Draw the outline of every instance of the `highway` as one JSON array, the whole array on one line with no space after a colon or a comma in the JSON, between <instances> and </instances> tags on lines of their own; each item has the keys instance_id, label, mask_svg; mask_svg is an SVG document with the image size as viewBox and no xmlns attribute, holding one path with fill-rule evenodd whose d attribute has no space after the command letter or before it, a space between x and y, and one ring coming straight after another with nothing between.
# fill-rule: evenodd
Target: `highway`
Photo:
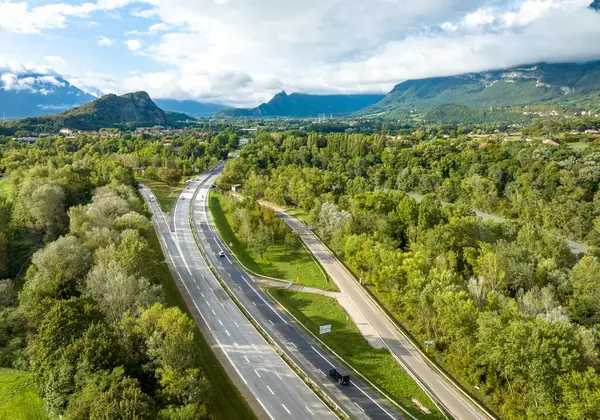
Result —
<instances>
[{"instance_id":1,"label":"highway","mask_svg":"<svg viewBox=\"0 0 600 420\"><path fill-rule=\"evenodd\" d=\"M142 187L141 192L153 215L153 221L165 255L178 278L183 284L188 295L194 306L190 311L196 310L216 342L247 389L257 401L264 413L257 413L259 418L284 419L336 419L335 415L280 357L245 317L223 289L207 265L194 239L190 226L190 205L195 189L211 179L212 173L205 173L189 185L188 189L184 190L176 204L172 227L154 199L149 189Z\"/></svg>"},{"instance_id":2,"label":"highway","mask_svg":"<svg viewBox=\"0 0 600 420\"><path fill-rule=\"evenodd\" d=\"M230 291L252 317L261 327L310 379L326 392L328 396L345 414L354 419L389 419L412 418L409 414L400 414L394 407L363 383L352 376L350 386L340 386L328 376L328 370L336 364L335 359L282 311L276 307L267 295L261 290L250 276L239 266L234 258L227 255L223 257L218 255L226 248L215 231L209 214L208 201L211 186L221 173L217 169L208 181L191 187L198 189L193 204L193 223L198 242L204 250L205 256Z\"/></svg>"},{"instance_id":3,"label":"highway","mask_svg":"<svg viewBox=\"0 0 600 420\"><path fill-rule=\"evenodd\" d=\"M299 234L301 238L342 292L346 295L372 326L390 351L403 366L418 379L421 384L435 397L436 401L440 404L457 419L466 420L482 420L490 418L473 404L472 401L454 387L451 382L428 364L419 351L403 334L388 317L385 313L326 246L318 239L314 233L301 222L279 209L274 208L290 227Z\"/></svg>"}]
</instances>

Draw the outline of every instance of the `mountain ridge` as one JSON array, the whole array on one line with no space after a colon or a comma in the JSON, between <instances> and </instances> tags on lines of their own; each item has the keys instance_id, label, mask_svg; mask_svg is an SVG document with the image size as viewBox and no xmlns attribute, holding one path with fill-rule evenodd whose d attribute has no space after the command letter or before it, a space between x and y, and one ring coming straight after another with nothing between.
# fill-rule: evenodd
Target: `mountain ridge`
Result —
<instances>
[{"instance_id":1,"label":"mountain ridge","mask_svg":"<svg viewBox=\"0 0 600 420\"><path fill-rule=\"evenodd\" d=\"M129 93L119 96L112 94L105 95L95 100L58 114L38 117L29 117L8 123L8 126L26 130L34 131L41 128L45 131L56 131L61 128L66 128L82 130L97 130L101 128L109 128L123 126L168 125L174 122L193 118L184 114L164 111L157 106L146 92L138 91Z\"/></svg>"},{"instance_id":2,"label":"mountain ridge","mask_svg":"<svg viewBox=\"0 0 600 420\"><path fill-rule=\"evenodd\" d=\"M94 100L94 96L77 87L61 76L52 74L30 73L21 74L4 73L0 75L0 115L5 115L9 118L21 118L31 116L38 116L60 112L88 102Z\"/></svg>"},{"instance_id":3,"label":"mountain ridge","mask_svg":"<svg viewBox=\"0 0 600 420\"><path fill-rule=\"evenodd\" d=\"M408 80L398 84L380 101L360 111L359 114L363 115L384 113L415 108L420 109L430 109L449 104L478 108L524 106L547 103L562 105L585 106L587 102L593 103L600 93L600 61L591 61L586 63L541 63L475 73L468 73L451 76Z\"/></svg>"},{"instance_id":4,"label":"mountain ridge","mask_svg":"<svg viewBox=\"0 0 600 420\"><path fill-rule=\"evenodd\" d=\"M211 116L223 109L227 108L227 106L222 104L207 102L202 102L190 99L182 100L167 98L159 98L153 100L161 109L169 111L185 113L186 114L198 118Z\"/></svg>"},{"instance_id":5,"label":"mountain ridge","mask_svg":"<svg viewBox=\"0 0 600 420\"><path fill-rule=\"evenodd\" d=\"M216 114L217 117L315 117L321 114L333 114L338 116L346 114L350 114L376 102L385 96L382 94L352 94L316 95L301 93L296 93L288 94L284 90L274 96L269 102L260 105L254 108L240 108L224 109Z\"/></svg>"}]
</instances>

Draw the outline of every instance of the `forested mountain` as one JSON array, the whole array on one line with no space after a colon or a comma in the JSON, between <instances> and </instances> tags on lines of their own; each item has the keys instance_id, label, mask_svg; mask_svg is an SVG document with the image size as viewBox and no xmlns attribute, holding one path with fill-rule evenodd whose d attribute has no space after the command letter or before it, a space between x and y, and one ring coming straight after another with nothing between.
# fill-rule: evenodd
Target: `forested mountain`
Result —
<instances>
[{"instance_id":1,"label":"forested mountain","mask_svg":"<svg viewBox=\"0 0 600 420\"><path fill-rule=\"evenodd\" d=\"M595 0L590 4L590 8L594 9L595 10L599 10L600 12L600 0Z\"/></svg>"},{"instance_id":2,"label":"forested mountain","mask_svg":"<svg viewBox=\"0 0 600 420\"><path fill-rule=\"evenodd\" d=\"M327 114L340 115L352 113L373 104L382 99L385 95L375 94L333 95L316 95L297 93L293 93L288 95L284 90L273 97L268 103L264 103L255 108L249 109L228 109L218 112L216 116L245 117L274 117L278 116L293 117L313 117L322 114Z\"/></svg>"},{"instance_id":3,"label":"forested mountain","mask_svg":"<svg viewBox=\"0 0 600 420\"><path fill-rule=\"evenodd\" d=\"M4 115L8 118L21 118L29 116L37 116L57 113L94 100L94 96L73 85L63 78L56 75L29 74L17 75L10 73L2 73L0 77L0 116Z\"/></svg>"},{"instance_id":4,"label":"forested mountain","mask_svg":"<svg viewBox=\"0 0 600 420\"><path fill-rule=\"evenodd\" d=\"M175 121L187 120L192 118L180 113L165 112L154 103L146 92L140 91L119 96L112 94L106 95L91 102L58 114L39 117L31 117L9 123L7 126L28 130L54 131L63 127L82 130L94 130L124 125L140 126L145 125L167 125Z\"/></svg>"},{"instance_id":5,"label":"forested mountain","mask_svg":"<svg viewBox=\"0 0 600 420\"><path fill-rule=\"evenodd\" d=\"M409 80L396 85L388 95L377 103L361 111L362 114L369 114L415 108L434 108L442 105L453 104L479 108L492 107L520 106L543 103L570 104L597 109L600 97L600 60L583 64L573 63L552 64L544 63L478 73L471 73L447 77L439 77L416 80Z\"/></svg>"},{"instance_id":6,"label":"forested mountain","mask_svg":"<svg viewBox=\"0 0 600 420\"><path fill-rule=\"evenodd\" d=\"M160 108L164 110L183 113L196 118L210 116L221 110L226 108L226 105L221 104L200 102L193 100L162 99L155 99L154 101Z\"/></svg>"}]
</instances>

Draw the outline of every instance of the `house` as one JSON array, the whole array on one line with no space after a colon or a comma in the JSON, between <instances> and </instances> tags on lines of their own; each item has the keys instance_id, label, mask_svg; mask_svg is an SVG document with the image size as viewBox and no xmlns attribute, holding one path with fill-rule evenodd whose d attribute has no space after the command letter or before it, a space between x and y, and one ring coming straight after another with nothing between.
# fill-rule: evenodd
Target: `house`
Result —
<instances>
[{"instance_id":1,"label":"house","mask_svg":"<svg viewBox=\"0 0 600 420\"><path fill-rule=\"evenodd\" d=\"M59 132L59 134L64 134L68 136L71 136L73 134L73 130L72 130L68 128L61 128Z\"/></svg>"},{"instance_id":2,"label":"house","mask_svg":"<svg viewBox=\"0 0 600 420\"><path fill-rule=\"evenodd\" d=\"M243 187L239 184L235 184L233 185L232 185L231 189L233 192L237 192L241 190L242 188Z\"/></svg>"},{"instance_id":3,"label":"house","mask_svg":"<svg viewBox=\"0 0 600 420\"><path fill-rule=\"evenodd\" d=\"M550 139L547 139L543 140L543 143L547 145L556 146L560 146L560 144Z\"/></svg>"}]
</instances>

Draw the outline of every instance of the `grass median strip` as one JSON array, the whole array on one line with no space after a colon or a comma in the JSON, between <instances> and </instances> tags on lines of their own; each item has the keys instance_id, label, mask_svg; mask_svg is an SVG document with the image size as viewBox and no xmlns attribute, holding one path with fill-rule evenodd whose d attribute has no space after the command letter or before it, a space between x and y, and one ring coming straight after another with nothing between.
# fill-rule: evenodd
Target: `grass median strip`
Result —
<instances>
[{"instance_id":1,"label":"grass median strip","mask_svg":"<svg viewBox=\"0 0 600 420\"><path fill-rule=\"evenodd\" d=\"M444 419L443 415L437 409L431 400L404 370L386 349L373 349L364 338L354 323L348 318L346 313L334 299L328 297L306 293L277 289L269 289L270 294L283 306L287 309L311 331L318 335L320 325L332 325L332 332L319 337L340 356L417 418L430 419ZM424 413L415 406L413 398L429 410L431 414Z\"/></svg>"},{"instance_id":2,"label":"grass median strip","mask_svg":"<svg viewBox=\"0 0 600 420\"><path fill-rule=\"evenodd\" d=\"M215 191L211 191L209 206L215 224L222 238L227 244L231 244L232 249L238 259L249 269L258 274L281 279L307 286L328 290L337 290L335 284L328 282L316 263L305 248L300 245L296 250L291 251L282 244L277 243L269 247L262 257L247 246L237 237L231 226L231 216L225 213L220 201L220 194Z\"/></svg>"},{"instance_id":3,"label":"grass median strip","mask_svg":"<svg viewBox=\"0 0 600 420\"><path fill-rule=\"evenodd\" d=\"M175 186L170 186L165 183L161 181L154 180L147 178L137 178L138 182L143 184L150 188L159 203L162 210L166 212L169 212L174 202L180 191L184 188L186 184L182 182Z\"/></svg>"}]
</instances>

